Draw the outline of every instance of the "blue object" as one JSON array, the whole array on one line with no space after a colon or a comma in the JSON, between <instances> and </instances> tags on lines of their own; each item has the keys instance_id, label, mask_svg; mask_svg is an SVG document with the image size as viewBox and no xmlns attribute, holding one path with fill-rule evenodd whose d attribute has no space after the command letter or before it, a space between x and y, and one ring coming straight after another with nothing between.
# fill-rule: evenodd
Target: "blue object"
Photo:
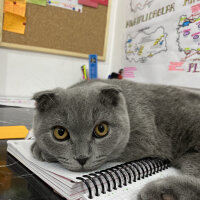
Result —
<instances>
[{"instance_id":1,"label":"blue object","mask_svg":"<svg viewBox=\"0 0 200 200\"><path fill-rule=\"evenodd\" d=\"M191 21L187 21L183 23L182 26L182 27L189 26L190 22Z\"/></svg>"},{"instance_id":2,"label":"blue object","mask_svg":"<svg viewBox=\"0 0 200 200\"><path fill-rule=\"evenodd\" d=\"M89 78L92 79L97 79L98 77L98 68L97 70L98 56L96 54L93 54L89 55Z\"/></svg>"}]
</instances>

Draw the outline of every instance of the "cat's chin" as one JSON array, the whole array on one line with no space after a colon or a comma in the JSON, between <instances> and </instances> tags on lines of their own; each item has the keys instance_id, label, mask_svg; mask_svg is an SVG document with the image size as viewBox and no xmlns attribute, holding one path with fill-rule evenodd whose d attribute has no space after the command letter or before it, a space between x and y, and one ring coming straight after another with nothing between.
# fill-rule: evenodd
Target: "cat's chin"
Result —
<instances>
[{"instance_id":1,"label":"cat's chin","mask_svg":"<svg viewBox=\"0 0 200 200\"><path fill-rule=\"evenodd\" d=\"M66 164L62 164L62 166L68 170L76 172L81 172L82 171L80 167L77 166L77 167L65 165Z\"/></svg>"}]
</instances>

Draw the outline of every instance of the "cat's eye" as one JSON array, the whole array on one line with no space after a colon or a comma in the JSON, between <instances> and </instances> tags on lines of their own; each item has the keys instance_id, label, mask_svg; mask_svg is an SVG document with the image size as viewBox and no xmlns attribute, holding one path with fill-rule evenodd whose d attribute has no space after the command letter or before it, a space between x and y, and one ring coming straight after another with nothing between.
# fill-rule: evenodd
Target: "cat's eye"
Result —
<instances>
[{"instance_id":1,"label":"cat's eye","mask_svg":"<svg viewBox=\"0 0 200 200\"><path fill-rule=\"evenodd\" d=\"M93 132L93 136L99 138L103 137L107 135L109 131L109 128L107 124L105 123L102 123L98 124L95 128Z\"/></svg>"},{"instance_id":2,"label":"cat's eye","mask_svg":"<svg viewBox=\"0 0 200 200\"><path fill-rule=\"evenodd\" d=\"M53 134L54 138L60 141L66 140L70 138L70 136L66 128L62 127L58 126L60 127L55 127L53 130Z\"/></svg>"}]
</instances>

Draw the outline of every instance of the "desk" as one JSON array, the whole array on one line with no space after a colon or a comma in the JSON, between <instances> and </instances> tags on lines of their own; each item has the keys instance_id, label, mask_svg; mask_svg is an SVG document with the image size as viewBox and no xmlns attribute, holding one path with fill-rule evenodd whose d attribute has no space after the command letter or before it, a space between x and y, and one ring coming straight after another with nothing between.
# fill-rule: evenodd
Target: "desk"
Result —
<instances>
[{"instance_id":1,"label":"desk","mask_svg":"<svg viewBox=\"0 0 200 200\"><path fill-rule=\"evenodd\" d=\"M25 108L13 107L1 106L0 104L0 126L10 126L25 125L29 130L32 126L32 123L34 110L31 108Z\"/></svg>"},{"instance_id":2,"label":"desk","mask_svg":"<svg viewBox=\"0 0 200 200\"><path fill-rule=\"evenodd\" d=\"M6 152L7 146L7 140L0 140L0 200L64 200L59 196L46 184L25 167L17 160ZM33 109L23 108L10 107L0 106L0 126L11 125L25 125L29 130L31 127L33 115Z\"/></svg>"}]
</instances>

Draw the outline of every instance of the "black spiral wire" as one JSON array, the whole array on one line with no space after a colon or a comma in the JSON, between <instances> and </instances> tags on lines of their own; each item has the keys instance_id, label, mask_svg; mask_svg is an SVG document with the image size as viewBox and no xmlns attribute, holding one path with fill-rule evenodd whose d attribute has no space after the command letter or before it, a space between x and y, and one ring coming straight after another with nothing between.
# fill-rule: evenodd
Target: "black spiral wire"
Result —
<instances>
[{"instance_id":1,"label":"black spiral wire","mask_svg":"<svg viewBox=\"0 0 200 200\"><path fill-rule=\"evenodd\" d=\"M151 176L156 173L160 172L166 169L170 166L170 163L168 159L156 158L145 158L139 160L128 162L103 170L92 173L88 175L84 175L81 177L77 177L77 179L82 181L86 186L88 190L88 198L91 199L93 198L92 189L90 184L91 182L94 187L95 191L95 196L99 196L100 194L100 190L98 186L97 181L97 179L101 186L101 193L106 194L105 183L107 184L107 191L111 193L112 189L116 190L131 183L149 176ZM117 182L115 181L118 180ZM112 184L112 188L111 187Z\"/></svg>"}]
</instances>

